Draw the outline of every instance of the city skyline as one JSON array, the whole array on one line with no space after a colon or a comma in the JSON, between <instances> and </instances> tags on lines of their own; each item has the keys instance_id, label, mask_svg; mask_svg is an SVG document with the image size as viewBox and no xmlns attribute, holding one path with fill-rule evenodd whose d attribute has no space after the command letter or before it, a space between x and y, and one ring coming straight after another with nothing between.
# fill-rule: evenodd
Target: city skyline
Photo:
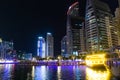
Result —
<instances>
[{"instance_id":1,"label":"city skyline","mask_svg":"<svg viewBox=\"0 0 120 80\"><path fill-rule=\"evenodd\" d=\"M4 1L0 3L0 80L120 80L120 22L120 0L47 0L49 1L41 0L10 0Z\"/></svg>"},{"instance_id":2,"label":"city skyline","mask_svg":"<svg viewBox=\"0 0 120 80\"><path fill-rule=\"evenodd\" d=\"M51 4L47 4L45 1L41 2L40 2L36 0L32 3L32 1L28 1L28 4L26 0L26 2L22 3L23 1L21 0L21 3L13 1L12 1L9 3L4 2L0 4L6 3L4 4L6 5L1 5L4 9L5 10L1 9L1 22L0 27L1 25L0 36L5 40L13 40L15 47L16 50L24 50L28 52L34 53L35 55L36 49L37 37L40 35L45 35L45 32L52 32L52 33L55 38L55 50L56 55L60 54L60 47L56 47L57 46L59 45L60 46L60 42L63 36L65 36L66 28L66 15L68 7L76 1L58 1L50 1ZM112 9L112 13L114 13L115 9L118 5L117 4L117 0L113 0L115 1L110 1L107 3L111 6L110 8ZM44 5L48 5L46 6L47 7L43 7ZM103 0L106 2L109 0ZM116 5L112 5L113 2ZM42 2L43 4L43 5L41 4ZM51 7L48 7L47 6L50 6Z\"/></svg>"},{"instance_id":3,"label":"city skyline","mask_svg":"<svg viewBox=\"0 0 120 80\"><path fill-rule=\"evenodd\" d=\"M42 58L46 58L50 57L53 58L54 56L54 36L53 38L52 33L48 32L46 34L46 38L42 37L44 36L40 36L38 37L37 46L37 54L33 55L35 56L38 56Z\"/></svg>"}]
</instances>

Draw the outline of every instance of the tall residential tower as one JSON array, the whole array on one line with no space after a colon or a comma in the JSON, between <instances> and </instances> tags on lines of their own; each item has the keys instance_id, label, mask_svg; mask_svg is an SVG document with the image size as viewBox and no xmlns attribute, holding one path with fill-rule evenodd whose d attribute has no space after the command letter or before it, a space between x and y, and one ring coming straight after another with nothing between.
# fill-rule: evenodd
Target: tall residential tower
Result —
<instances>
[{"instance_id":1,"label":"tall residential tower","mask_svg":"<svg viewBox=\"0 0 120 80\"><path fill-rule=\"evenodd\" d=\"M51 33L47 33L46 40L46 57L54 57L54 39Z\"/></svg>"},{"instance_id":2,"label":"tall residential tower","mask_svg":"<svg viewBox=\"0 0 120 80\"><path fill-rule=\"evenodd\" d=\"M118 39L118 45L120 45L120 4L120 0L118 0L119 6L117 9L116 7L115 16L115 20L114 18L116 29L117 27Z\"/></svg>"},{"instance_id":3,"label":"tall residential tower","mask_svg":"<svg viewBox=\"0 0 120 80\"><path fill-rule=\"evenodd\" d=\"M37 50L37 56L42 57L40 58L45 58L46 57L45 52L45 39L42 37L38 37Z\"/></svg>"},{"instance_id":4,"label":"tall residential tower","mask_svg":"<svg viewBox=\"0 0 120 80\"><path fill-rule=\"evenodd\" d=\"M87 0L86 7L85 21L86 37L87 50L88 52L97 51L102 51L107 50L114 45L118 44L117 43L117 36L115 32L116 32L115 30L115 26L113 24L113 17L110 11L109 6L105 3L99 0Z\"/></svg>"}]
</instances>

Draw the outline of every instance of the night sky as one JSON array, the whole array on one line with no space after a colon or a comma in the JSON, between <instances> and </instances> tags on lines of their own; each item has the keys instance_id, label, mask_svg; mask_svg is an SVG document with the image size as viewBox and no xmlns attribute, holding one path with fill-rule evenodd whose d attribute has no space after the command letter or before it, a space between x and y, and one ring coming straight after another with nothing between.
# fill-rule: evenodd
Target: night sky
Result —
<instances>
[{"instance_id":1,"label":"night sky","mask_svg":"<svg viewBox=\"0 0 120 80\"><path fill-rule=\"evenodd\" d=\"M3 39L8 41L13 40L15 49L33 53L34 54L36 53L37 39L38 36L41 36L46 37L46 33L49 32L50 32L53 34L55 42L55 55L61 54L60 53L60 45L62 37L65 35L66 31L66 15L68 7L77 0L1 0L0 3L0 37L4 38ZM106 2L110 5L112 12L113 12L118 5L117 0L102 0ZM79 5L82 7L85 5ZM78 1L81 2L81 0Z\"/></svg>"}]
</instances>

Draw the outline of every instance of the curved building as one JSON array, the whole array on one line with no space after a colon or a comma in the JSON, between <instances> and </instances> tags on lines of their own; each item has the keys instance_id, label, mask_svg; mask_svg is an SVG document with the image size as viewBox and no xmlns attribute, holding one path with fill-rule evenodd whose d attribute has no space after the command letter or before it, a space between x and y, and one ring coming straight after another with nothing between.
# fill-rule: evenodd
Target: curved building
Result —
<instances>
[{"instance_id":1,"label":"curved building","mask_svg":"<svg viewBox=\"0 0 120 80\"><path fill-rule=\"evenodd\" d=\"M116 45L117 41L117 35L115 33L115 28L113 24L113 17L110 11L110 10L109 6L105 3L99 0L87 0L86 7L85 22L86 36L87 42L86 40L87 48L87 49L89 52L94 51L101 51L108 50L111 46Z\"/></svg>"},{"instance_id":2,"label":"curved building","mask_svg":"<svg viewBox=\"0 0 120 80\"><path fill-rule=\"evenodd\" d=\"M78 55L79 53L80 52L85 50L84 45L84 38L83 40L84 36L84 33L83 35L84 29L84 21L79 15L79 2L76 2L70 6L67 13L67 36L66 34L67 38L67 54L72 55Z\"/></svg>"}]
</instances>

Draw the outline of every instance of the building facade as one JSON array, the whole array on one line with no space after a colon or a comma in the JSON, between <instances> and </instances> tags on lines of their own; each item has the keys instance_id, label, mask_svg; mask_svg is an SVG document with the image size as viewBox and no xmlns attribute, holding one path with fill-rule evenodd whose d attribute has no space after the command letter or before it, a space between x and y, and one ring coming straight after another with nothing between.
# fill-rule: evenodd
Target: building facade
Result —
<instances>
[{"instance_id":1,"label":"building facade","mask_svg":"<svg viewBox=\"0 0 120 80\"><path fill-rule=\"evenodd\" d=\"M72 55L76 55L76 57L79 53L80 52L85 50L84 39L84 29L83 31L84 27L84 21L79 15L79 4L80 3L76 2L70 6L67 13L67 36L66 34L67 38L67 54Z\"/></svg>"},{"instance_id":2,"label":"building facade","mask_svg":"<svg viewBox=\"0 0 120 80\"><path fill-rule=\"evenodd\" d=\"M116 45L117 42L116 37L117 39L116 34L116 30L114 29L115 27L113 24L113 16L111 14L109 6L105 3L99 0L87 0L86 7L85 21L86 37L87 42L86 40L87 50L88 52L97 51L103 51L108 50L111 46Z\"/></svg>"},{"instance_id":3,"label":"building facade","mask_svg":"<svg viewBox=\"0 0 120 80\"><path fill-rule=\"evenodd\" d=\"M32 53L26 53L22 55L22 58L25 60L32 60Z\"/></svg>"},{"instance_id":4,"label":"building facade","mask_svg":"<svg viewBox=\"0 0 120 80\"><path fill-rule=\"evenodd\" d=\"M108 42L109 49L114 46L117 46L118 44L118 39L117 28L115 26L114 22L114 18L112 17L105 17L106 26L107 30Z\"/></svg>"},{"instance_id":5,"label":"building facade","mask_svg":"<svg viewBox=\"0 0 120 80\"><path fill-rule=\"evenodd\" d=\"M120 4L120 0L118 0L119 6L118 8L116 8L114 21L115 25L117 29L118 39L118 45L120 45Z\"/></svg>"},{"instance_id":6,"label":"building facade","mask_svg":"<svg viewBox=\"0 0 120 80\"><path fill-rule=\"evenodd\" d=\"M13 45L13 42L9 41L5 41L1 39L0 40L0 58L3 59L12 59L13 47L14 49Z\"/></svg>"},{"instance_id":7,"label":"building facade","mask_svg":"<svg viewBox=\"0 0 120 80\"><path fill-rule=\"evenodd\" d=\"M45 39L42 37L38 37L37 50L37 56L39 56L41 58L45 58L46 57L45 52Z\"/></svg>"},{"instance_id":8,"label":"building facade","mask_svg":"<svg viewBox=\"0 0 120 80\"><path fill-rule=\"evenodd\" d=\"M54 57L54 39L51 33L47 33L46 40L46 57Z\"/></svg>"},{"instance_id":9,"label":"building facade","mask_svg":"<svg viewBox=\"0 0 120 80\"><path fill-rule=\"evenodd\" d=\"M64 57L69 57L69 54L67 52L67 36L64 36L61 41L61 55Z\"/></svg>"}]
</instances>

